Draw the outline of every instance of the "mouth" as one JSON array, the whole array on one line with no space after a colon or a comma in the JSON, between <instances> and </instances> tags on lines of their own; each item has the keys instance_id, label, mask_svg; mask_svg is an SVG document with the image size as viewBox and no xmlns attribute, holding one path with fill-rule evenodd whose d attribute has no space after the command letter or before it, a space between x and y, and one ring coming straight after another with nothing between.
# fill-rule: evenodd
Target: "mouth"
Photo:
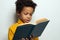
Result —
<instances>
[{"instance_id":1,"label":"mouth","mask_svg":"<svg viewBox=\"0 0 60 40\"><path fill-rule=\"evenodd\" d=\"M30 20L26 20L27 23L31 21Z\"/></svg>"}]
</instances>

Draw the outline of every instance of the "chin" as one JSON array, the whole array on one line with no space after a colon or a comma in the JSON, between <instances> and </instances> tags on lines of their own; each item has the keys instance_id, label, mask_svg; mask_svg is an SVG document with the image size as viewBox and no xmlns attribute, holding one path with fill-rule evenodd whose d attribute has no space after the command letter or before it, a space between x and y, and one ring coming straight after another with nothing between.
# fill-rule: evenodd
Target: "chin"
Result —
<instances>
[{"instance_id":1,"label":"chin","mask_svg":"<svg viewBox=\"0 0 60 40\"><path fill-rule=\"evenodd\" d=\"M31 21L27 21L24 23L29 23Z\"/></svg>"},{"instance_id":2,"label":"chin","mask_svg":"<svg viewBox=\"0 0 60 40\"><path fill-rule=\"evenodd\" d=\"M29 20L25 20L24 23L29 23L31 21Z\"/></svg>"}]
</instances>

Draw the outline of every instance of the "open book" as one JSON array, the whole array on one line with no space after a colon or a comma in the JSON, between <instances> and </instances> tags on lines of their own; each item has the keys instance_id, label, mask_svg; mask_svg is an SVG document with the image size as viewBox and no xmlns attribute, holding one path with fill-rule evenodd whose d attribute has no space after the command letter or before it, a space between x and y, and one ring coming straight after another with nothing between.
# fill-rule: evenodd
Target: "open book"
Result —
<instances>
[{"instance_id":1,"label":"open book","mask_svg":"<svg viewBox=\"0 0 60 40\"><path fill-rule=\"evenodd\" d=\"M35 24L31 23L25 23L17 27L16 31L14 35L13 40L18 40L22 38L29 38L31 34L33 37L37 37L41 36L41 35L49 21L49 20L45 18L41 18L43 19L37 20Z\"/></svg>"}]
</instances>

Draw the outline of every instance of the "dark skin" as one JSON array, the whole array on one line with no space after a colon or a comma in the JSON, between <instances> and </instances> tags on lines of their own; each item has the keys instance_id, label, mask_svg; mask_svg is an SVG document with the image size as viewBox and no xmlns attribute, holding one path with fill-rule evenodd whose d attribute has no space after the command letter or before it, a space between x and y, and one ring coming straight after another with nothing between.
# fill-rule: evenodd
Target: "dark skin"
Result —
<instances>
[{"instance_id":1,"label":"dark skin","mask_svg":"<svg viewBox=\"0 0 60 40\"><path fill-rule=\"evenodd\" d=\"M25 6L21 12L22 13L17 13L17 14L19 18L20 19L25 23L29 23L31 21L33 12L33 8L31 7L27 7Z\"/></svg>"},{"instance_id":2,"label":"dark skin","mask_svg":"<svg viewBox=\"0 0 60 40\"><path fill-rule=\"evenodd\" d=\"M17 11L17 15L20 20L22 20L23 23L29 23L31 21L33 12L33 8L31 7L25 7L27 6L23 7L22 11L20 12L22 13L18 13ZM21 38L21 40L29 40L29 38ZM33 40L33 38L34 37L30 36L30 40Z\"/></svg>"}]
</instances>

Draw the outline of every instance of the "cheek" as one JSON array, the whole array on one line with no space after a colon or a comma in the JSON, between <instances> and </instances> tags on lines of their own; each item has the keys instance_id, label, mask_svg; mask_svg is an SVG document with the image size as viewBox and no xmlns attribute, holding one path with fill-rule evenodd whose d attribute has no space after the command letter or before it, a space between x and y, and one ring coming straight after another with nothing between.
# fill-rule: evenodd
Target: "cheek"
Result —
<instances>
[{"instance_id":1,"label":"cheek","mask_svg":"<svg viewBox=\"0 0 60 40\"><path fill-rule=\"evenodd\" d=\"M19 19L24 19L24 17L21 13L19 16Z\"/></svg>"},{"instance_id":2,"label":"cheek","mask_svg":"<svg viewBox=\"0 0 60 40\"><path fill-rule=\"evenodd\" d=\"M21 17L21 19L26 20L26 19L30 19L31 20L32 19L32 15L26 14L28 15L22 14Z\"/></svg>"},{"instance_id":3,"label":"cheek","mask_svg":"<svg viewBox=\"0 0 60 40\"><path fill-rule=\"evenodd\" d=\"M32 20L32 15L31 18Z\"/></svg>"},{"instance_id":4,"label":"cheek","mask_svg":"<svg viewBox=\"0 0 60 40\"><path fill-rule=\"evenodd\" d=\"M21 15L22 19L26 19L26 15L22 15L22 17Z\"/></svg>"}]
</instances>

